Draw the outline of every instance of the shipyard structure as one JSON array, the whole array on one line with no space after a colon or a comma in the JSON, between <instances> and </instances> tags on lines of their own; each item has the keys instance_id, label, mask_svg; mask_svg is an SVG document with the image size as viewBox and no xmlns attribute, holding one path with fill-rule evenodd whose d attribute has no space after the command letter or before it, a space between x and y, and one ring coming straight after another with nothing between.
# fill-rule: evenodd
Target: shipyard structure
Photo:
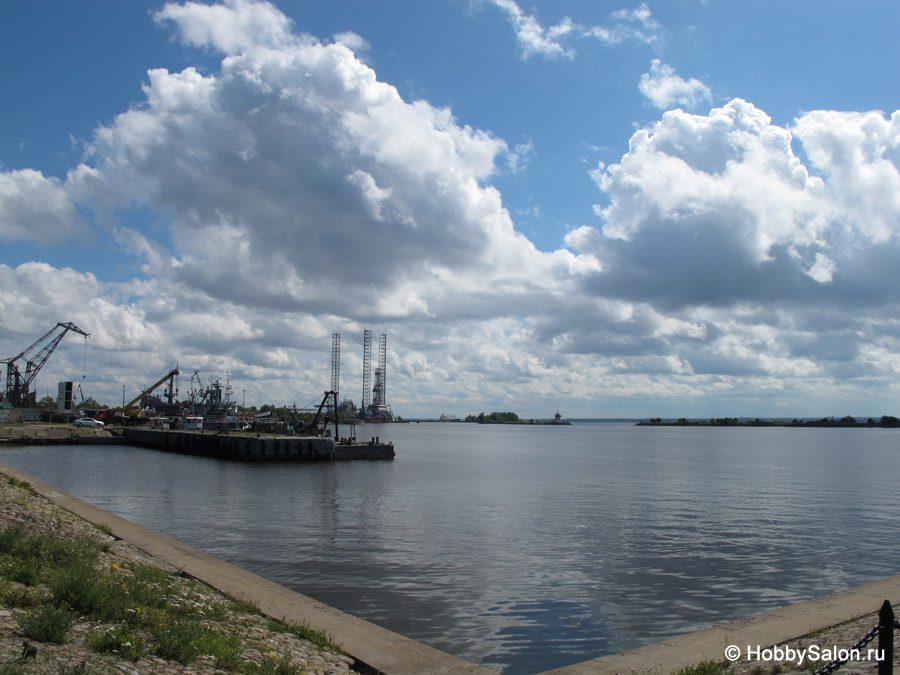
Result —
<instances>
[{"instance_id":1,"label":"shipyard structure","mask_svg":"<svg viewBox=\"0 0 900 675\"><path fill-rule=\"evenodd\" d=\"M338 406L338 413L342 420L360 423L389 423L394 421L393 413L387 403L387 334L379 334L377 363L373 381L372 363L373 332L367 329L363 333L363 363L361 404L358 409L352 399L344 398ZM341 334L335 333L332 337L332 391L340 392L340 352Z\"/></svg>"},{"instance_id":2,"label":"shipyard structure","mask_svg":"<svg viewBox=\"0 0 900 675\"><path fill-rule=\"evenodd\" d=\"M198 370L193 372L188 398L178 401L178 367L174 368L130 400L126 400L124 384L121 407L88 409L80 386L71 381L59 383L57 399L51 409L44 400L38 407L34 390L35 378L66 334L72 331L86 338L90 335L72 323L61 322L15 356L0 360L7 368L6 386L0 397L0 422L71 422L78 427L90 427L113 442L123 442L162 450L227 459L255 461L308 461L354 459L391 459L395 456L392 442L383 443L376 437L366 442L357 443L355 435L355 421L393 421L385 401L386 335L380 335L378 369L376 369L372 404L367 399L358 417L342 420L338 400L340 372L340 335L334 334L332 360L332 390L326 391L316 407L303 409L294 406L277 419L266 413L248 414L244 407L239 411L229 376L223 381L211 378L205 384ZM371 331L365 331L366 365L371 363ZM341 421L351 423L349 437L340 437ZM71 441L78 435L57 435L53 437ZM81 406L76 403L76 395L81 394ZM92 435L89 440L97 443L98 436Z\"/></svg>"}]
</instances>

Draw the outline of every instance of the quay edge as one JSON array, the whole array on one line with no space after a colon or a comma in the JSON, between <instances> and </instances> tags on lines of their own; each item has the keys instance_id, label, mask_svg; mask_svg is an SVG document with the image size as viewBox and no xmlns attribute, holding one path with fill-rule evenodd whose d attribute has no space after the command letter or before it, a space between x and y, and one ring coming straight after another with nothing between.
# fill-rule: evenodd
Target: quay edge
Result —
<instances>
[{"instance_id":1,"label":"quay edge","mask_svg":"<svg viewBox=\"0 0 900 675\"><path fill-rule=\"evenodd\" d=\"M393 459L395 455L393 444L370 442L355 443L335 442L333 438L281 436L271 437L223 434L210 434L187 431L180 431L128 428L123 431L123 440L129 444L159 450L222 459L245 461L269 461L302 462L356 460L376 460Z\"/></svg>"},{"instance_id":2,"label":"quay edge","mask_svg":"<svg viewBox=\"0 0 900 675\"><path fill-rule=\"evenodd\" d=\"M366 442L350 442L342 439L336 442L330 437L270 436L148 429L144 428L111 428L99 429L74 427L69 424L2 424L0 428L0 447L16 446L85 444L94 445L132 445L165 451L241 461L292 461L297 462L359 460L386 460L395 458L393 443L381 443L376 439Z\"/></svg>"}]
</instances>

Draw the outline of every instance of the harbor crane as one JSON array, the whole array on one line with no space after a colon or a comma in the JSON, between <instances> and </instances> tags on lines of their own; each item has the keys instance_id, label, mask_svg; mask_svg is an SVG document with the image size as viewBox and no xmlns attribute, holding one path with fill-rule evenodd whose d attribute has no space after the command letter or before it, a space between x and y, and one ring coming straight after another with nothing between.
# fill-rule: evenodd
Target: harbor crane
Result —
<instances>
[{"instance_id":1,"label":"harbor crane","mask_svg":"<svg viewBox=\"0 0 900 675\"><path fill-rule=\"evenodd\" d=\"M175 368L152 385L144 390L136 397L122 407L126 410L131 410L138 403L137 414L139 417L143 409L146 405L146 401L152 392L169 379L169 387L166 393L171 402L175 392L174 383L174 378L180 374L179 368Z\"/></svg>"},{"instance_id":2,"label":"harbor crane","mask_svg":"<svg viewBox=\"0 0 900 675\"><path fill-rule=\"evenodd\" d=\"M71 331L81 334L87 339L91 336L71 322L65 323L59 322L56 326L46 333L21 353L11 358L0 360L0 364L7 364L6 396L13 407L20 408L32 407L36 405L34 393L30 391L31 386L39 372L67 332ZM24 361L24 375L20 368L19 361Z\"/></svg>"}]
</instances>

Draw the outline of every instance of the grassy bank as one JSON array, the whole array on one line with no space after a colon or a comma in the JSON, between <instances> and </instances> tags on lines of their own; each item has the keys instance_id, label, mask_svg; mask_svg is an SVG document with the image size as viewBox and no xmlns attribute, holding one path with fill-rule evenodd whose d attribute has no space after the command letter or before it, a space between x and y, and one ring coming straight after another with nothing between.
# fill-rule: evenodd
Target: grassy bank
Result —
<instances>
[{"instance_id":1,"label":"grassy bank","mask_svg":"<svg viewBox=\"0 0 900 675\"><path fill-rule=\"evenodd\" d=\"M193 579L186 578L43 499L22 482L0 475L0 675L42 673L193 673L290 674L307 673L349 673L353 661L325 636L306 627L263 617L252 603L230 598ZM23 653L23 640L34 646L34 656Z\"/></svg>"}]
</instances>

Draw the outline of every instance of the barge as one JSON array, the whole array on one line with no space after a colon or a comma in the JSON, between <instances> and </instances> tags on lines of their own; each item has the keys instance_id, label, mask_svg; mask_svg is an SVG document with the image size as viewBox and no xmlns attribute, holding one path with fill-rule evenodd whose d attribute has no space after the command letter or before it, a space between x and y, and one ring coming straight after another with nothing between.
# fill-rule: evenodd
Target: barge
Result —
<instances>
[{"instance_id":1,"label":"barge","mask_svg":"<svg viewBox=\"0 0 900 675\"><path fill-rule=\"evenodd\" d=\"M330 437L308 436L258 436L202 432L161 430L142 428L128 428L123 431L124 440L129 444L152 449L220 459L256 462L309 462L355 460L378 460L393 459L395 455L393 443L379 443L377 438L367 442L336 441Z\"/></svg>"}]
</instances>

